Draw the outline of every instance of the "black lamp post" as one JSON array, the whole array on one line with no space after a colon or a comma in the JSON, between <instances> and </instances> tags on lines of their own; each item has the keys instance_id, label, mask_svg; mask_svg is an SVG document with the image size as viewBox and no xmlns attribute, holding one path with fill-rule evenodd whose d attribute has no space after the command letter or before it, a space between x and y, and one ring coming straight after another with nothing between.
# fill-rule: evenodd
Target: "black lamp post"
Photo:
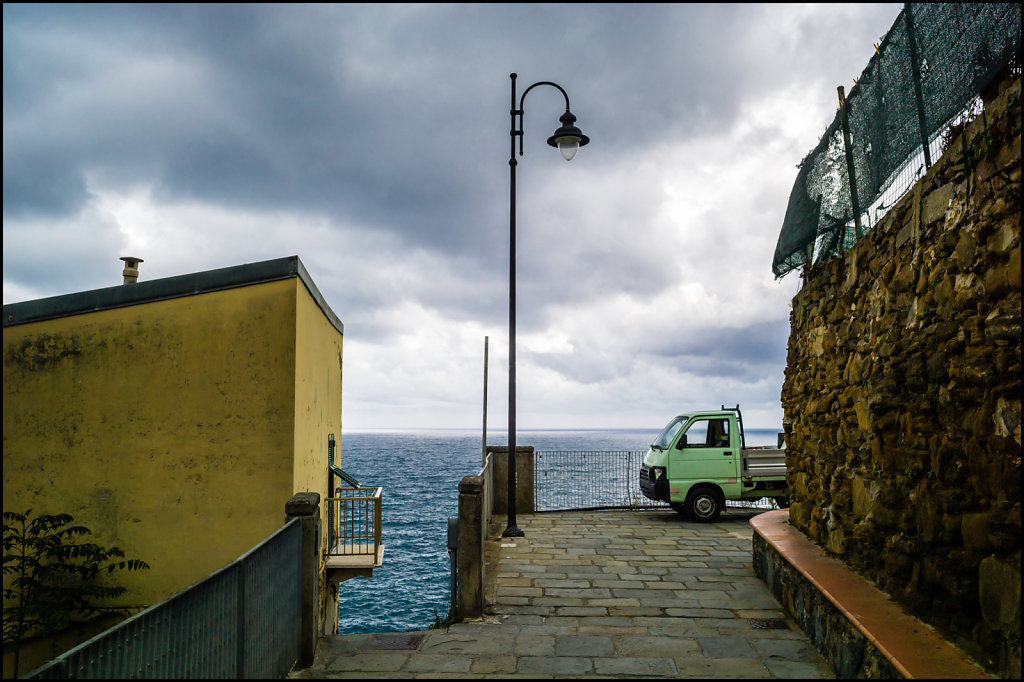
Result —
<instances>
[{"instance_id":1,"label":"black lamp post","mask_svg":"<svg viewBox=\"0 0 1024 682\"><path fill-rule=\"evenodd\" d=\"M516 108L516 74L512 72L511 77L510 179L510 277L509 310L508 453L508 506L507 525L502 537L521 537L525 534L517 527L516 514L516 364L516 279L515 258L516 196L516 177L515 140L519 137L519 154L523 155L523 102L527 93L538 85L549 85L555 87L564 95L566 107L565 112L559 119L561 125L547 141L550 146L557 147L564 158L568 161L572 159L579 148L589 143L589 138L574 125L576 118L570 111L569 99L564 89L553 82L541 81L529 86L523 93Z\"/></svg>"}]
</instances>

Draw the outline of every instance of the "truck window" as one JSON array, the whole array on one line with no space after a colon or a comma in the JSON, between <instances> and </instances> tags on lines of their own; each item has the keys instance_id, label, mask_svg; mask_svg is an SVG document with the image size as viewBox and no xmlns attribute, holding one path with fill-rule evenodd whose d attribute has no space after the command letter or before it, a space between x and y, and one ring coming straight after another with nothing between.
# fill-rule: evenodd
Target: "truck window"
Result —
<instances>
[{"instance_id":1,"label":"truck window","mask_svg":"<svg viewBox=\"0 0 1024 682\"><path fill-rule=\"evenodd\" d=\"M666 426L658 437L651 445L652 449L657 449L664 450L668 448L674 440L681 427L684 425L688 418L687 416L680 416L675 418Z\"/></svg>"},{"instance_id":2,"label":"truck window","mask_svg":"<svg viewBox=\"0 0 1024 682\"><path fill-rule=\"evenodd\" d=\"M686 431L687 443L687 447L706 447L709 421L705 419L694 421Z\"/></svg>"},{"instance_id":3,"label":"truck window","mask_svg":"<svg viewBox=\"0 0 1024 682\"><path fill-rule=\"evenodd\" d=\"M729 419L703 419L695 421L686 431L687 447L728 447L730 442L729 437Z\"/></svg>"},{"instance_id":4,"label":"truck window","mask_svg":"<svg viewBox=\"0 0 1024 682\"><path fill-rule=\"evenodd\" d=\"M708 447L729 447L729 423L728 419L715 419L709 421L708 438Z\"/></svg>"}]
</instances>

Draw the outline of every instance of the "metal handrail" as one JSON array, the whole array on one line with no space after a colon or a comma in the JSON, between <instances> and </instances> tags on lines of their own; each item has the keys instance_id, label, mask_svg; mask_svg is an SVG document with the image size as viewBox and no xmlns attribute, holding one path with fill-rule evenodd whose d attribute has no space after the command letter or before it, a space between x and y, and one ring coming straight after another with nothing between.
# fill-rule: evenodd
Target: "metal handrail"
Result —
<instances>
[{"instance_id":1,"label":"metal handrail","mask_svg":"<svg viewBox=\"0 0 1024 682\"><path fill-rule=\"evenodd\" d=\"M330 517L328 556L372 555L377 557L381 544L382 516L382 487L361 487L359 488L336 488L334 497L329 497L326 501L331 512Z\"/></svg>"}]
</instances>

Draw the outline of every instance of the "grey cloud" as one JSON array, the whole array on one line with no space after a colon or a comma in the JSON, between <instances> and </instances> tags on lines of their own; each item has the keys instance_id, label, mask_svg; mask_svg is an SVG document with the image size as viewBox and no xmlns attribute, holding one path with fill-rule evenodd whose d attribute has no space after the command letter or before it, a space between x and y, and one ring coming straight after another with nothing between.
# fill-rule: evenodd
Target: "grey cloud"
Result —
<instances>
[{"instance_id":1,"label":"grey cloud","mask_svg":"<svg viewBox=\"0 0 1024 682\"><path fill-rule=\"evenodd\" d=\"M735 86L704 76L709 69L736 69L711 57L710 30L728 31L740 10L696 6L687 10L631 5L445 7L429 12L407 7L315 7L230 5L71 8L5 11L5 40L21 46L14 60L5 53L5 131L17 129L23 143L5 151L5 183L14 188L16 171L24 185L62 188L49 193L5 193L5 216L31 210L67 211L82 201L81 172L93 167L125 182L143 175L156 178L164 195L248 206L314 209L374 223L413 242L442 250L477 248L491 243L476 228L505 177L500 163L485 164L482 159L500 159L505 141L507 72L517 68L527 77L563 81L579 115L590 124L604 154L629 145L649 145L680 125L727 125L738 96ZM80 112L59 110L59 80L48 88L46 83L65 72L84 81L103 77L88 50L122 49L129 60L160 59L198 65L209 83L180 83L167 110L154 111L130 92L116 100L85 102L95 114L90 122L72 121ZM68 125L88 134L69 148L58 170L44 163L46 138ZM553 118L540 110L558 104L557 95L537 92L528 106L529 133L545 136ZM27 45L32 30L82 31L65 50L53 42L34 48ZM48 128L34 128L27 119L36 106L49 107ZM648 73L657 91L634 78L637 71ZM220 109L224 117L213 122L203 113ZM510 31L520 39L495 49ZM688 109L695 101L704 113L696 118ZM8 93L7 76L18 76ZM8 99L23 103L8 110Z\"/></svg>"},{"instance_id":2,"label":"grey cloud","mask_svg":"<svg viewBox=\"0 0 1024 682\"><path fill-rule=\"evenodd\" d=\"M749 370L758 365L785 364L789 331L788 318L738 327L688 329L681 323L676 334L668 334L648 344L644 350L672 362L679 361L686 370L700 375L717 373L734 374L729 368Z\"/></svg>"},{"instance_id":3,"label":"grey cloud","mask_svg":"<svg viewBox=\"0 0 1024 682\"><path fill-rule=\"evenodd\" d=\"M689 329L682 325L672 332L633 344L633 356L624 358L620 345L612 341L600 348L601 340L579 340L570 353L537 352L524 349L521 356L540 366L552 370L575 382L590 384L604 382L631 374L638 364L647 364L671 374L704 377L743 378L763 373L765 367L784 366L789 332L788 321L772 321L735 328L728 327ZM636 330L626 330L626 335Z\"/></svg>"}]
</instances>

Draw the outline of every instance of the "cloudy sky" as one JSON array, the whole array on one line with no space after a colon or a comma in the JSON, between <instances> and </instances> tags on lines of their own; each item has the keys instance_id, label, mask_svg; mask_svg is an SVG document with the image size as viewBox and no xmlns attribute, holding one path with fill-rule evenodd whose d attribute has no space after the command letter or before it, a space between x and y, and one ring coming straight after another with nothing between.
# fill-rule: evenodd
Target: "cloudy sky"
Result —
<instances>
[{"instance_id":1,"label":"cloudy sky","mask_svg":"<svg viewBox=\"0 0 1024 682\"><path fill-rule=\"evenodd\" d=\"M554 81L567 90L578 125L592 140L569 164L546 144L565 105L555 88L537 87L525 98L525 149L517 168L518 428L659 428L679 411L740 403L749 427L778 428L791 299L801 285L798 273L776 281L771 258L799 161L815 145L837 107L836 85L852 86L901 8L893 3L797 5L116 5L3 5L3 303L9 303L121 284L121 255L141 256L143 281L297 254L345 326L344 428L480 428L485 337L489 337L489 429L503 429L507 411L510 72L518 73L518 93L536 81Z\"/></svg>"}]
</instances>

